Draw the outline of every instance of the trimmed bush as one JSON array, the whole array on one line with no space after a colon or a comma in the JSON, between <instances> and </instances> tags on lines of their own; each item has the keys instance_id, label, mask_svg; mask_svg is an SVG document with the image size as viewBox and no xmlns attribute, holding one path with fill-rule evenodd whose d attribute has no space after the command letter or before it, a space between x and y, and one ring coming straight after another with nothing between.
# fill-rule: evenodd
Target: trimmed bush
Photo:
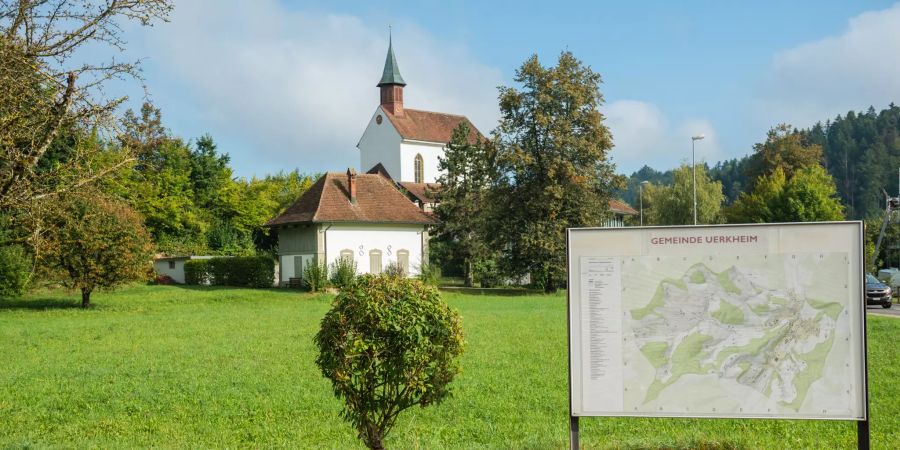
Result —
<instances>
[{"instance_id":1,"label":"trimmed bush","mask_svg":"<svg viewBox=\"0 0 900 450\"><path fill-rule=\"evenodd\" d=\"M31 267L31 258L21 246L13 245L12 246L0 247L0 298L14 298L20 296L25 293L29 279Z\"/></svg>"},{"instance_id":2,"label":"trimmed bush","mask_svg":"<svg viewBox=\"0 0 900 450\"><path fill-rule=\"evenodd\" d=\"M357 278L334 299L331 310L325 315L315 339L319 352L316 363L323 375L331 381L334 395L346 402L341 415L355 427L361 440L371 449L384 449L384 439L395 423L399 413L411 407L438 404L450 395L449 384L459 371L459 356L463 353L464 343L460 316L443 301L437 289L414 279L383 276L364 275Z\"/></svg>"},{"instance_id":3,"label":"trimmed bush","mask_svg":"<svg viewBox=\"0 0 900 450\"><path fill-rule=\"evenodd\" d=\"M339 258L331 264L330 277L331 284L338 289L344 289L347 287L353 282L357 275L357 263L351 258Z\"/></svg>"},{"instance_id":4,"label":"trimmed bush","mask_svg":"<svg viewBox=\"0 0 900 450\"><path fill-rule=\"evenodd\" d=\"M319 264L310 264L305 267L303 273L303 284L312 292L318 292L323 290L327 287L328 281L328 269L324 262Z\"/></svg>"},{"instance_id":5,"label":"trimmed bush","mask_svg":"<svg viewBox=\"0 0 900 450\"><path fill-rule=\"evenodd\" d=\"M201 284L261 288L272 287L274 279L274 261L270 258L265 256L255 257L217 257L204 260L189 260L185 262L185 284Z\"/></svg>"},{"instance_id":6,"label":"trimmed bush","mask_svg":"<svg viewBox=\"0 0 900 450\"><path fill-rule=\"evenodd\" d=\"M184 266L185 284L192 285L210 284L210 276L207 261L209 260L186 260Z\"/></svg>"}]
</instances>

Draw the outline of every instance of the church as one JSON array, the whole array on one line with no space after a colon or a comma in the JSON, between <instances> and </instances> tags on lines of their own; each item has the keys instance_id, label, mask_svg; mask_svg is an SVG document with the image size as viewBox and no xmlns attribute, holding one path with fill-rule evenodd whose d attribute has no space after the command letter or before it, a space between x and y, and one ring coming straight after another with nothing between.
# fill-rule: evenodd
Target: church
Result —
<instances>
[{"instance_id":1,"label":"church","mask_svg":"<svg viewBox=\"0 0 900 450\"><path fill-rule=\"evenodd\" d=\"M353 167L344 172L330 172L324 175L292 205L266 224L278 235L278 286L298 285L301 281L304 269L311 264L332 264L340 258L351 258L356 262L358 273L379 273L389 264L398 264L410 276L418 275L421 264L428 258L428 229L436 223L430 212L435 203L427 194L440 176L438 158L442 156L454 130L464 121L468 124L473 142L481 134L466 116L406 108L402 100L405 84L390 42L382 75L378 84L380 100L357 145L360 156L360 174ZM624 216L637 213L621 201L612 206L614 217L607 225L622 226Z\"/></svg>"}]
</instances>

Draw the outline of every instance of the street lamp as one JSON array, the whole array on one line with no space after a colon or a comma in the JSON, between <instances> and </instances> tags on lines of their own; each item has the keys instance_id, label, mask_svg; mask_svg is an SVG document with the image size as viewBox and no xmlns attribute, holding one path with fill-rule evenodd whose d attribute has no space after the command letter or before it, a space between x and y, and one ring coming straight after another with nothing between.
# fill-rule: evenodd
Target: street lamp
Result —
<instances>
[{"instance_id":1,"label":"street lamp","mask_svg":"<svg viewBox=\"0 0 900 450\"><path fill-rule=\"evenodd\" d=\"M695 142L705 138L705 134L699 134L691 137L692 141L692 176L693 198L693 213L694 225L697 225L697 209L696 186L696 176L695 153Z\"/></svg>"},{"instance_id":2,"label":"street lamp","mask_svg":"<svg viewBox=\"0 0 900 450\"><path fill-rule=\"evenodd\" d=\"M648 184L649 184L649 181L644 180L646 181L642 181L639 185L639 189L640 195L639 193L640 203L640 225L643 226L643 187Z\"/></svg>"}]
</instances>

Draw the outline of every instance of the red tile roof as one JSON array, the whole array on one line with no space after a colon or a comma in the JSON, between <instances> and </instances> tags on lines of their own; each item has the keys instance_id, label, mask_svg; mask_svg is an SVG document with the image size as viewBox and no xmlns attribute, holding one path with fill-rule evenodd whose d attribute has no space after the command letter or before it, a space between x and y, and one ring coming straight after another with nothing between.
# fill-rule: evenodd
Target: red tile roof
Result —
<instances>
[{"instance_id":1,"label":"red tile roof","mask_svg":"<svg viewBox=\"0 0 900 450\"><path fill-rule=\"evenodd\" d=\"M626 203L620 200L614 199L609 199L609 206L610 210L616 213L624 214L629 215L636 215L640 213Z\"/></svg>"},{"instance_id":2,"label":"red tile roof","mask_svg":"<svg viewBox=\"0 0 900 450\"><path fill-rule=\"evenodd\" d=\"M433 224L434 220L423 212L397 189L393 181L379 174L361 174L356 176L357 190L357 204L350 204L347 173L327 173L318 180L292 205L277 217L267 222L266 226L274 226L296 223L344 222L388 223L409 224Z\"/></svg>"},{"instance_id":3,"label":"red tile roof","mask_svg":"<svg viewBox=\"0 0 900 450\"><path fill-rule=\"evenodd\" d=\"M404 139L443 143L449 143L453 130L463 121L467 122L470 129L470 142L475 142L480 135L476 127L464 116L433 112L404 108L403 115L398 116L385 111L390 121Z\"/></svg>"}]
</instances>

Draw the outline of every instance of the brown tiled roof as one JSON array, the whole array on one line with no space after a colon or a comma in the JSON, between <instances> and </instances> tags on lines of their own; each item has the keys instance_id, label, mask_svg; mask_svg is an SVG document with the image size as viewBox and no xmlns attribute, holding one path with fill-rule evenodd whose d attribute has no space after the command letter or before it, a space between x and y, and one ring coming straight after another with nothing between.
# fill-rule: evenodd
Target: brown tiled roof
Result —
<instances>
[{"instance_id":1,"label":"brown tiled roof","mask_svg":"<svg viewBox=\"0 0 900 450\"><path fill-rule=\"evenodd\" d=\"M629 215L636 215L639 213L626 203L620 200L614 199L609 199L609 206L610 210L616 213L624 214Z\"/></svg>"},{"instance_id":2,"label":"brown tiled roof","mask_svg":"<svg viewBox=\"0 0 900 450\"><path fill-rule=\"evenodd\" d=\"M402 116L397 116L385 110L386 115L402 137L406 139L430 142L449 143L453 130L463 121L467 122L470 129L469 142L475 142L480 135L476 127L464 116L433 112L404 108Z\"/></svg>"},{"instance_id":3,"label":"brown tiled roof","mask_svg":"<svg viewBox=\"0 0 900 450\"><path fill-rule=\"evenodd\" d=\"M294 223L325 222L355 222L421 224L433 224L434 220L423 212L397 189L393 181L379 174L361 174L356 176L357 190L357 204L351 204L347 185L348 179L346 173L327 173L318 180L292 205L282 214L268 222L266 226L275 226Z\"/></svg>"},{"instance_id":4,"label":"brown tiled roof","mask_svg":"<svg viewBox=\"0 0 900 450\"><path fill-rule=\"evenodd\" d=\"M397 183L413 197L423 203L434 203L434 199L430 196L428 194L438 189L441 185L438 183L426 183L404 182Z\"/></svg>"}]
</instances>

